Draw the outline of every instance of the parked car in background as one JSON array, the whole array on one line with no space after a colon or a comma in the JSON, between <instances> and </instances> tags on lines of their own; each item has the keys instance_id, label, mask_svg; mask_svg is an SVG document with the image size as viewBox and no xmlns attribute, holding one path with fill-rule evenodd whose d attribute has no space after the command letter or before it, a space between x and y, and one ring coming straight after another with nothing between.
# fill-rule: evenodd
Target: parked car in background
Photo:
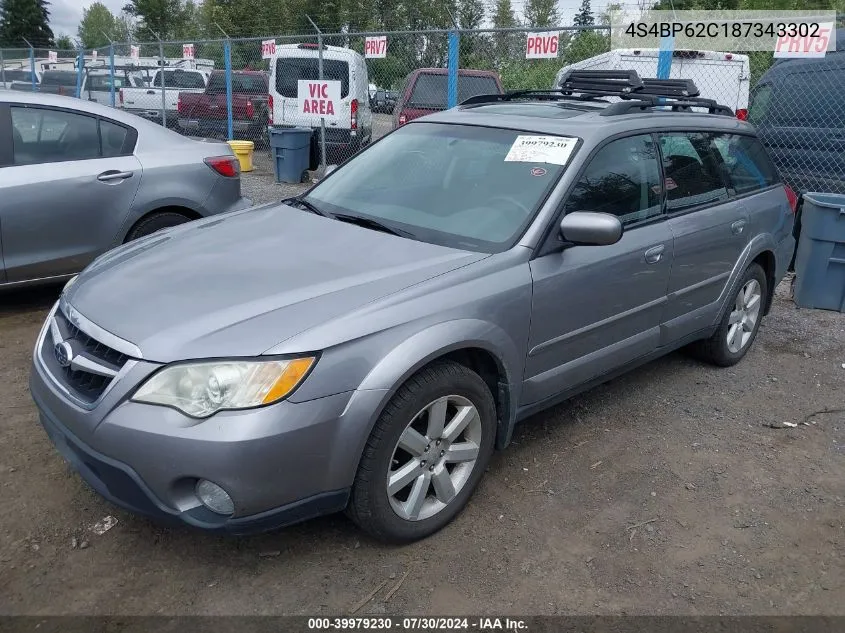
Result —
<instances>
[{"instance_id":1,"label":"parked car in background","mask_svg":"<svg viewBox=\"0 0 845 633\"><path fill-rule=\"evenodd\" d=\"M23 83L27 83L31 90L32 82L32 78L33 74L31 70L18 68L4 68L2 73L0 73L0 89L11 89L12 84L16 82ZM35 70L36 86L40 83L41 71Z\"/></svg>"},{"instance_id":2,"label":"parked car in background","mask_svg":"<svg viewBox=\"0 0 845 633\"><path fill-rule=\"evenodd\" d=\"M394 91L388 91L379 89L373 97L371 101L371 105L373 112L389 114L392 113L398 99L398 92Z\"/></svg>"},{"instance_id":3,"label":"parked car in background","mask_svg":"<svg viewBox=\"0 0 845 633\"><path fill-rule=\"evenodd\" d=\"M752 91L748 119L757 129L761 140L787 182L798 192L814 191L821 192L845 193L845 29L837 29L837 50L829 52L822 58L800 58L779 60L763 74Z\"/></svg>"},{"instance_id":4,"label":"parked car in background","mask_svg":"<svg viewBox=\"0 0 845 633\"><path fill-rule=\"evenodd\" d=\"M226 137L228 132L226 79L224 71L215 71L211 75L207 86L203 92L183 92L179 94L177 107L179 128L182 132L192 135ZM258 71L234 71L231 80L233 130L239 139L262 142L266 140L269 114L268 97L268 78L265 73Z\"/></svg>"},{"instance_id":5,"label":"parked car in background","mask_svg":"<svg viewBox=\"0 0 845 633\"><path fill-rule=\"evenodd\" d=\"M701 97L712 99L734 110L742 115L748 109L751 72L748 55L711 51L685 50L673 50L669 79L691 79L699 89ZM561 68L556 77L553 89L557 89L561 79L568 70L634 70L642 77L657 77L659 49L616 49Z\"/></svg>"},{"instance_id":6,"label":"parked car in background","mask_svg":"<svg viewBox=\"0 0 845 633\"><path fill-rule=\"evenodd\" d=\"M210 73L204 70L172 68L157 70L152 78L149 86L126 87L120 91L119 106L129 112L159 123L162 123L162 92L164 92L164 105L169 125L175 126L178 118L178 103L180 94L204 92L209 80Z\"/></svg>"},{"instance_id":7,"label":"parked car in background","mask_svg":"<svg viewBox=\"0 0 845 633\"><path fill-rule=\"evenodd\" d=\"M120 244L190 220L249 206L249 200L242 198L239 165L228 144L191 140L130 114L92 102L41 93L2 92L0 100L0 287L21 285L70 276L88 265L95 257Z\"/></svg>"},{"instance_id":8,"label":"parked car in background","mask_svg":"<svg viewBox=\"0 0 845 633\"><path fill-rule=\"evenodd\" d=\"M41 80L37 85L37 92L48 94L75 96L77 85L77 72L68 70L50 70L42 72ZM31 81L12 82L11 89L13 90L27 92L32 92L32 88Z\"/></svg>"},{"instance_id":9,"label":"parked car in background","mask_svg":"<svg viewBox=\"0 0 845 633\"><path fill-rule=\"evenodd\" d=\"M791 254L793 210L784 186L749 124L737 121L732 111L701 99L692 111L657 111L669 100L659 86L605 84L609 90L643 99L611 104L595 101L573 80L574 97L487 99L413 121L358 154L299 197L199 222L114 250L81 272L50 312L35 345L30 387L42 423L58 449L100 494L130 510L211 530L241 533L272 528L344 509L359 526L380 540L406 542L429 536L449 523L466 505L495 451L507 447L517 421L689 343L704 360L723 367L737 364L752 346ZM738 152L751 160L731 163Z\"/></svg>"},{"instance_id":10,"label":"parked car in background","mask_svg":"<svg viewBox=\"0 0 845 633\"><path fill-rule=\"evenodd\" d=\"M393 126L397 127L422 116L447 109L448 100L448 73L446 68L424 68L415 70L408 75L393 111ZM458 69L458 89L457 100L458 104L471 97L484 94L503 94L502 83L499 75L491 71Z\"/></svg>"},{"instance_id":11,"label":"parked car in background","mask_svg":"<svg viewBox=\"0 0 845 633\"><path fill-rule=\"evenodd\" d=\"M322 117L325 121L327 151L334 161L341 161L371 142L373 121L370 104L368 70L364 56L348 48L324 45L322 53L323 65L323 79L340 81L340 102L334 114ZM315 80L319 78L319 51L316 44L303 43L276 46L276 56L272 61L270 86L271 126L304 126L319 130L321 115L300 114L298 99L298 80Z\"/></svg>"}]
</instances>

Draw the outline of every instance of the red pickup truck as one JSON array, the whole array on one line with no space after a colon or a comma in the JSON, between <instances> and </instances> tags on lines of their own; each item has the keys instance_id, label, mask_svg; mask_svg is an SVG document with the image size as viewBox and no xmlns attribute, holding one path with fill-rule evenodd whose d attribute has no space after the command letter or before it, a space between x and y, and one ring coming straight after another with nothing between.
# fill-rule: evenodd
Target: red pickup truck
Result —
<instances>
[{"instance_id":1,"label":"red pickup truck","mask_svg":"<svg viewBox=\"0 0 845 633\"><path fill-rule=\"evenodd\" d=\"M228 132L227 113L226 79L224 71L214 71L211 75L205 91L201 93L183 92L179 94L177 106L179 127L185 134L204 136L226 136ZM266 137L268 122L268 76L262 71L234 71L232 75L232 108L233 130L237 139L259 141Z\"/></svg>"}]
</instances>

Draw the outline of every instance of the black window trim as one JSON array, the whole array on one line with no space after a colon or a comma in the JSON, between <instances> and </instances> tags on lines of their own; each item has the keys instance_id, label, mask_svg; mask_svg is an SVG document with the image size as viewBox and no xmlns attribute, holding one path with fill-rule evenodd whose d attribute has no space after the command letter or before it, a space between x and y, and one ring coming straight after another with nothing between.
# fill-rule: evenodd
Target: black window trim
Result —
<instances>
[{"instance_id":1,"label":"black window trim","mask_svg":"<svg viewBox=\"0 0 845 633\"><path fill-rule=\"evenodd\" d=\"M137 143L138 133L137 129L129 125L104 116L70 108L39 104L15 102L0 103L0 168L7 167L21 167L62 162L77 162L107 158L119 158L133 155ZM98 156L93 158L83 158L49 161L42 161L25 165L14 165L14 159L11 108L47 110L67 113L92 118L97 121L97 131L99 146ZM120 155L104 157L101 134L100 121L105 121L128 130Z\"/></svg>"}]
</instances>

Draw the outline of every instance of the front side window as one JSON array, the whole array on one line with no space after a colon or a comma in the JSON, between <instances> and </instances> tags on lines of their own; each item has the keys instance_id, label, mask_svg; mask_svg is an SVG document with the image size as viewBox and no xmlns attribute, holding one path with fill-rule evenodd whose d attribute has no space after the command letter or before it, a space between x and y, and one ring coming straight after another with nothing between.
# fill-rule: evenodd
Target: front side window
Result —
<instances>
[{"instance_id":1,"label":"front side window","mask_svg":"<svg viewBox=\"0 0 845 633\"><path fill-rule=\"evenodd\" d=\"M660 186L660 172L657 148L651 135L641 135L613 141L597 152L572 190L565 204L564 213L579 211L608 213L618 216L624 225L661 215Z\"/></svg>"},{"instance_id":2,"label":"front side window","mask_svg":"<svg viewBox=\"0 0 845 633\"><path fill-rule=\"evenodd\" d=\"M11 109L13 133L13 164L18 165L51 162L79 160L97 158L100 153L97 118L63 111L34 108L12 107Z\"/></svg>"},{"instance_id":3,"label":"front side window","mask_svg":"<svg viewBox=\"0 0 845 633\"><path fill-rule=\"evenodd\" d=\"M398 130L353 158L339 170L310 191L305 200L322 210L335 214L353 215L374 220L407 233L419 240L463 249L496 252L508 249L527 226L564 169L564 165L530 161L532 157L523 153L517 161L509 152L523 133L513 130L427 123L414 123Z\"/></svg>"},{"instance_id":4,"label":"front side window","mask_svg":"<svg viewBox=\"0 0 845 633\"><path fill-rule=\"evenodd\" d=\"M715 137L714 144L721 157L733 188L739 194L746 193L765 188L780 183L780 178L778 172L758 139L750 136L722 134Z\"/></svg>"},{"instance_id":5,"label":"front side window","mask_svg":"<svg viewBox=\"0 0 845 633\"><path fill-rule=\"evenodd\" d=\"M751 97L748 112L748 121L755 125L759 125L766 117L769 110L772 94L772 88L771 84L760 84L754 91Z\"/></svg>"},{"instance_id":6,"label":"front side window","mask_svg":"<svg viewBox=\"0 0 845 633\"><path fill-rule=\"evenodd\" d=\"M728 193L722 170L721 159L714 143L714 135L708 133L691 132L687 133L664 134L660 136L667 201L667 209L671 212L683 210L706 204L711 204L727 199Z\"/></svg>"}]
</instances>

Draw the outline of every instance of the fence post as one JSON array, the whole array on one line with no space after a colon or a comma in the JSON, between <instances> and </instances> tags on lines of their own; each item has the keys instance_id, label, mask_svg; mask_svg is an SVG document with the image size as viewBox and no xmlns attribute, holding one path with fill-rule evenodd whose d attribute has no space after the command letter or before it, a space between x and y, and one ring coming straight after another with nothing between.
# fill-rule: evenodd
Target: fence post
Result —
<instances>
[{"instance_id":1,"label":"fence post","mask_svg":"<svg viewBox=\"0 0 845 633\"><path fill-rule=\"evenodd\" d=\"M674 45L674 37L667 37L661 38L658 56L657 77L659 79L668 79L670 75Z\"/></svg>"},{"instance_id":2,"label":"fence post","mask_svg":"<svg viewBox=\"0 0 845 633\"><path fill-rule=\"evenodd\" d=\"M77 66L76 91L75 95L78 99L82 97L82 84L83 74L85 71L85 64L84 49L79 45L77 57Z\"/></svg>"},{"instance_id":3,"label":"fence post","mask_svg":"<svg viewBox=\"0 0 845 633\"><path fill-rule=\"evenodd\" d=\"M233 131L233 110L232 87L232 73L231 50L231 42L229 38L224 41L225 80L226 88L227 127L227 136L228 140L234 140Z\"/></svg>"},{"instance_id":4,"label":"fence post","mask_svg":"<svg viewBox=\"0 0 845 633\"><path fill-rule=\"evenodd\" d=\"M4 63L3 52L0 48L0 83L3 83L5 88L5 81L6 83L5 74L5 67Z\"/></svg>"},{"instance_id":5,"label":"fence post","mask_svg":"<svg viewBox=\"0 0 845 633\"><path fill-rule=\"evenodd\" d=\"M161 96L162 120L162 126L166 128L167 126L166 97L165 63L163 41L159 38L159 42L160 64L159 73L161 88L162 89Z\"/></svg>"},{"instance_id":6,"label":"fence post","mask_svg":"<svg viewBox=\"0 0 845 633\"><path fill-rule=\"evenodd\" d=\"M37 91L36 75L35 56L35 51L31 44L30 47L30 61L31 79L31 83L32 91L35 92Z\"/></svg>"},{"instance_id":7,"label":"fence post","mask_svg":"<svg viewBox=\"0 0 845 633\"><path fill-rule=\"evenodd\" d=\"M318 79L323 80L323 47L322 32L310 16L306 15L306 17L317 33L318 61ZM326 151L325 119L321 117L320 134L320 143L321 159L319 177L322 178L325 174L327 166Z\"/></svg>"},{"instance_id":8,"label":"fence post","mask_svg":"<svg viewBox=\"0 0 845 633\"><path fill-rule=\"evenodd\" d=\"M459 33L454 30L450 30L448 34L448 90L447 107L452 108L457 105L458 81L459 45Z\"/></svg>"},{"instance_id":9,"label":"fence post","mask_svg":"<svg viewBox=\"0 0 845 633\"><path fill-rule=\"evenodd\" d=\"M110 41L109 53L110 59L110 102L112 108L116 107L115 84L115 72L114 49L114 42Z\"/></svg>"}]
</instances>

